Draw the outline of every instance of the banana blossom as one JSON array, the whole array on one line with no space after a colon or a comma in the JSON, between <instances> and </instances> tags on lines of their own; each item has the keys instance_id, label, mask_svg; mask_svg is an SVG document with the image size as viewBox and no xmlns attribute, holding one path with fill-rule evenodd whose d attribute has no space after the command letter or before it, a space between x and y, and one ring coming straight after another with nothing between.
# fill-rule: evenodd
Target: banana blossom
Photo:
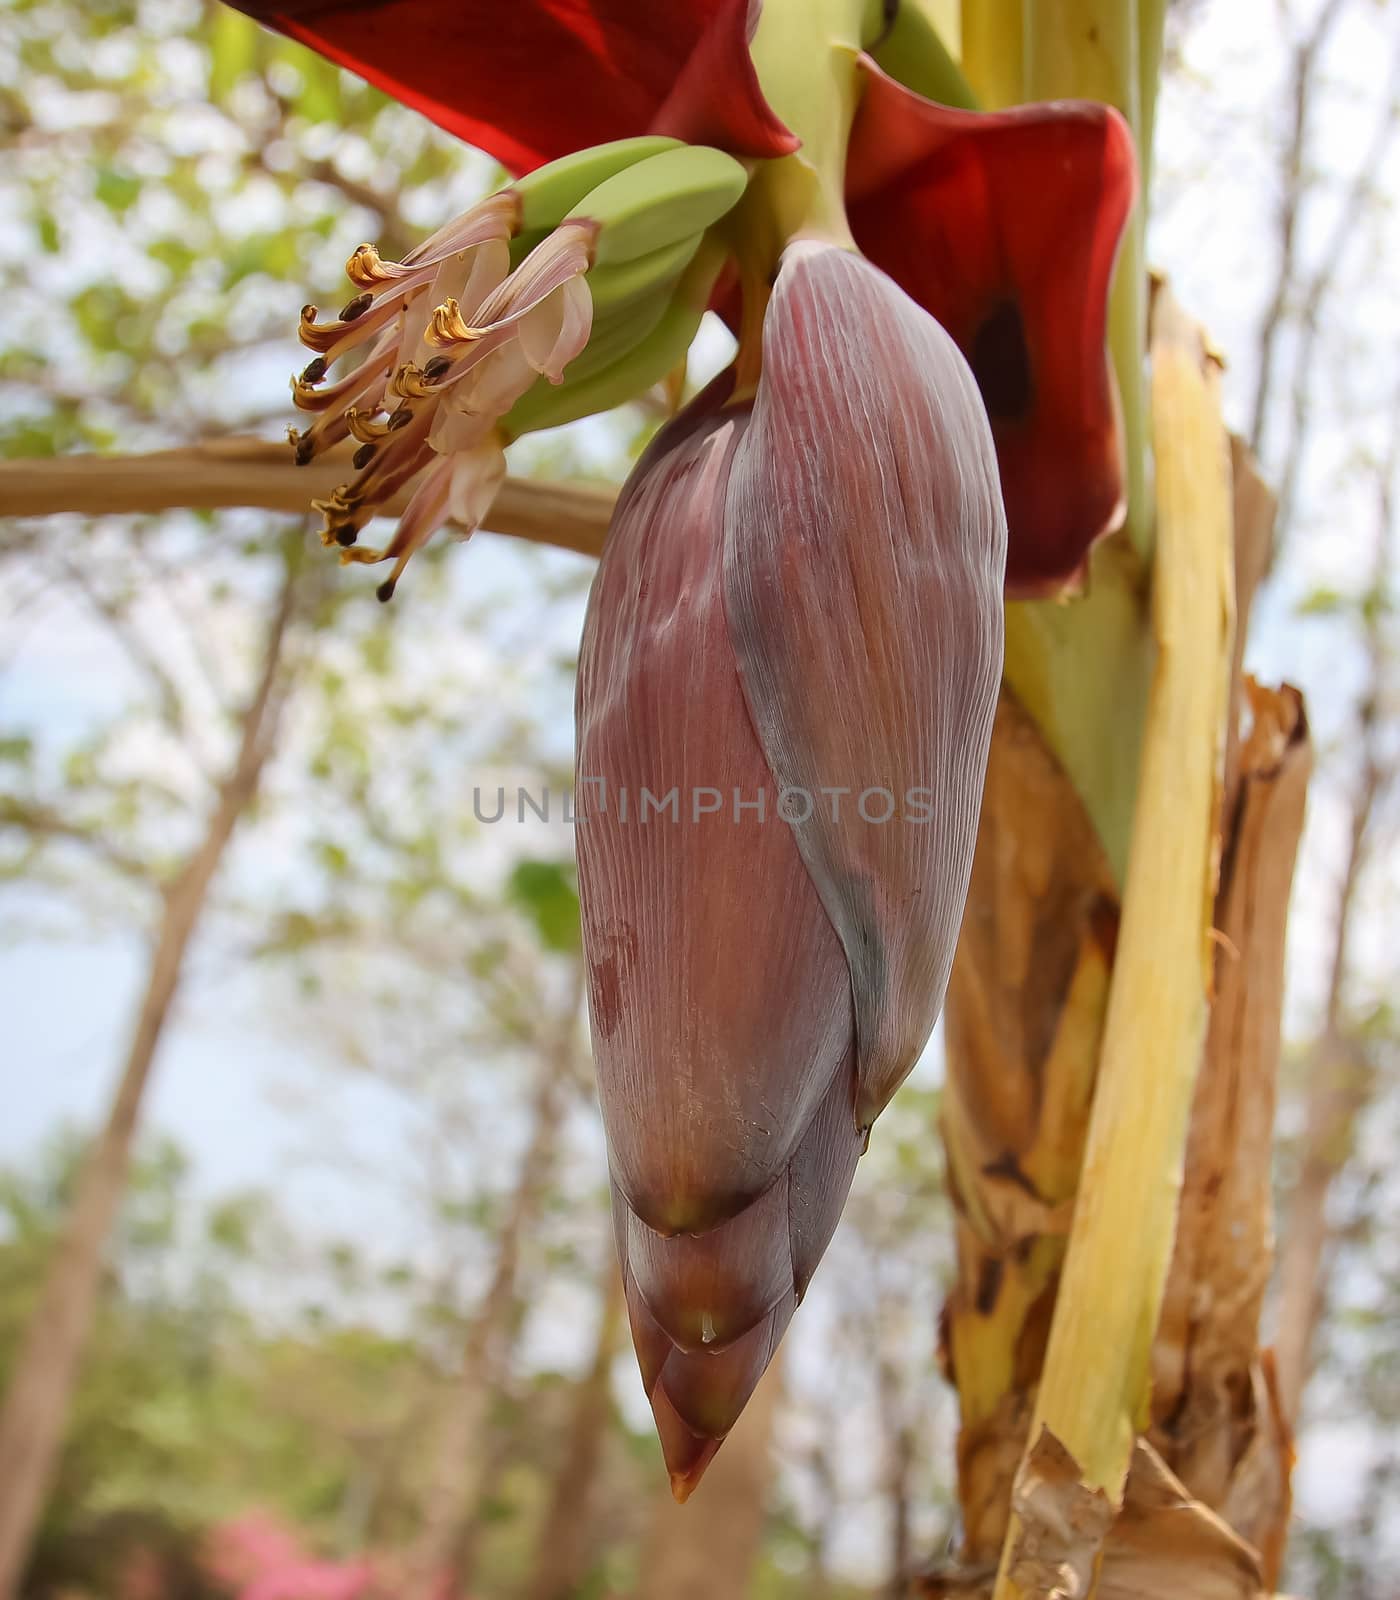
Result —
<instances>
[{"instance_id":1,"label":"banana blossom","mask_svg":"<svg viewBox=\"0 0 1400 1600\"><path fill-rule=\"evenodd\" d=\"M741 328L739 361L656 436L622 491L588 607L577 690L580 897L595 1053L610 1156L614 1224L635 1345L676 1496L691 1492L765 1369L835 1228L871 1125L925 1047L942 1002L967 888L1003 649L1002 596L1061 592L1081 579L1091 546L1123 520L1123 445L1105 337L1108 282L1136 185L1128 127L1110 108L1073 101L982 116L922 100L854 47L841 56L855 83L822 226L778 227L759 202L800 143L771 108L749 50L759 7L740 0L302 0L240 7L328 55L502 160L518 179L396 264L363 246L348 266L357 295L333 323L304 313L301 336L317 355L295 386L297 404L320 415L296 442L300 459L353 433L359 476L324 504L327 537L355 559L404 561L446 519L474 528L500 479L505 440L551 413L540 392L576 389L575 415L617 403L675 363L708 303ZM566 179L644 141L668 174L647 211L644 162L575 195ZM372 511L411 478L419 484L395 539L381 552L355 544ZM329 364L355 349L364 359L325 388Z\"/></svg>"}]
</instances>

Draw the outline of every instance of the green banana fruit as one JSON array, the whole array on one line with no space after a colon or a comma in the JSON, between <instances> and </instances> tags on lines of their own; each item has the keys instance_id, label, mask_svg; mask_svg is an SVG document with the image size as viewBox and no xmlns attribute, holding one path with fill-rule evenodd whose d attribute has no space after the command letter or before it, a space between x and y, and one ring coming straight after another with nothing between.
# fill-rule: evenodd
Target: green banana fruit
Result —
<instances>
[{"instance_id":1,"label":"green banana fruit","mask_svg":"<svg viewBox=\"0 0 1400 1600\"><path fill-rule=\"evenodd\" d=\"M696 234L629 260L591 268L586 278L592 297L595 321L617 314L662 287L670 291L694 257L701 241L701 235Z\"/></svg>"},{"instance_id":2,"label":"green banana fruit","mask_svg":"<svg viewBox=\"0 0 1400 1600\"><path fill-rule=\"evenodd\" d=\"M587 347L566 367L565 384L587 378L624 357L650 334L665 313L676 291L675 281L659 285L622 308L600 316L596 311Z\"/></svg>"},{"instance_id":3,"label":"green banana fruit","mask_svg":"<svg viewBox=\"0 0 1400 1600\"><path fill-rule=\"evenodd\" d=\"M736 205L748 183L748 173L738 161L711 147L682 145L634 163L599 183L574 206L570 216L599 225L594 257L595 267L629 262L703 232Z\"/></svg>"},{"instance_id":4,"label":"green banana fruit","mask_svg":"<svg viewBox=\"0 0 1400 1600\"><path fill-rule=\"evenodd\" d=\"M618 360L589 376L554 387L541 378L500 422L508 440L527 432L558 426L592 414L604 412L641 395L663 379L681 362L694 338L705 309L703 303L696 304L693 297L681 291L669 303L651 331Z\"/></svg>"},{"instance_id":5,"label":"green banana fruit","mask_svg":"<svg viewBox=\"0 0 1400 1600\"><path fill-rule=\"evenodd\" d=\"M513 185L521 206L519 233L544 234L568 216L588 194L609 179L633 165L684 146L677 139L656 135L646 135L616 141L569 154L528 174Z\"/></svg>"}]
</instances>

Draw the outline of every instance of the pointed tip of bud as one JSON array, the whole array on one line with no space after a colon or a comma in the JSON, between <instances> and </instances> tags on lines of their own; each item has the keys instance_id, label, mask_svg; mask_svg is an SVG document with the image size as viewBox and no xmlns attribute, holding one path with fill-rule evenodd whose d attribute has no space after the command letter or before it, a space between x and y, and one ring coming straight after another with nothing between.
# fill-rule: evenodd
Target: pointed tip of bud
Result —
<instances>
[{"instance_id":1,"label":"pointed tip of bud","mask_svg":"<svg viewBox=\"0 0 1400 1600\"><path fill-rule=\"evenodd\" d=\"M677 1504L684 1504L695 1491L722 1444L722 1439L705 1437L697 1434L684 1423L672 1406L663 1388L659 1386L652 1394L652 1403L672 1495Z\"/></svg>"},{"instance_id":2,"label":"pointed tip of bud","mask_svg":"<svg viewBox=\"0 0 1400 1600\"><path fill-rule=\"evenodd\" d=\"M663 1384L658 1381L650 1397L654 1418L673 1497L678 1504L684 1504L696 1489L724 1440L699 1434L683 1420L673 1404Z\"/></svg>"},{"instance_id":3,"label":"pointed tip of bud","mask_svg":"<svg viewBox=\"0 0 1400 1600\"><path fill-rule=\"evenodd\" d=\"M709 1463L718 1448L718 1441L713 1441L712 1446L700 1461L688 1472L672 1472L669 1479L671 1493L676 1504L684 1505L700 1482Z\"/></svg>"}]
</instances>

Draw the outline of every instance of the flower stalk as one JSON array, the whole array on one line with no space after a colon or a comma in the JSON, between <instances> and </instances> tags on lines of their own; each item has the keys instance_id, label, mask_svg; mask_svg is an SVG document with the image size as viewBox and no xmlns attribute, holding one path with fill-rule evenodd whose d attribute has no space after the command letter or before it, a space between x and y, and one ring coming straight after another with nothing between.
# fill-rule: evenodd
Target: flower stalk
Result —
<instances>
[{"instance_id":1,"label":"flower stalk","mask_svg":"<svg viewBox=\"0 0 1400 1600\"><path fill-rule=\"evenodd\" d=\"M1078 1164L1109 970L1151 650L1143 623L1144 561L1123 538L1125 468L1142 460L1141 427L1124 442L1105 336L1109 284L1136 183L1130 124L1095 93L1137 116L1135 44L1113 49L1113 71L1058 47L1044 55L1056 102L982 115L944 43L959 39L957 0L800 0L601 9L586 40L526 0L511 45L559 89L585 71L590 97L512 92L490 43L460 62L380 50L411 0L327 0L308 37L529 175L395 265L365 247L350 262L356 294L335 323L302 325L315 357L295 387L298 405L321 414L301 442L304 458L350 433L358 477L323 502L328 534L350 560L396 558L395 574L438 525L475 526L503 476L502 447L520 432L619 404L669 371L713 303L740 329L737 366L652 446L620 501L592 604L580 680L580 751L612 777L651 755L685 778L735 760L787 793L846 792L876 774L932 778L940 826L923 835L819 816L743 844L732 895L717 887L714 849L689 858L684 834L652 833L653 870L616 872L606 818L583 838L580 878L604 1103L633 1333L678 1493L694 1485L771 1355L839 1212L862 1138L926 1041L942 996L967 881L1000 653L1004 590L1018 597L1091 592L1072 607L1023 607L1007 670L1088 805L1061 794L1096 864L1072 1023L1058 1039L1055 1075L1075 1113L1023 1169L1027 1183L1068 1200ZM738 922L757 927L783 873L799 885L813 926L799 939L784 912L801 983L761 974L751 1015L711 996L706 916L726 931L756 880L765 894ZM996 99L1027 99L1033 11L993 3L967 15L969 59ZM1013 1376L965 1345L966 1323L951 1332L960 1367L991 1407ZM950 1135L972 1225L996 1232L998 1202ZM635 938L635 921L678 916L677 960L652 970ZM413 483L399 532L385 550L360 552L361 524ZM1063 1237L1045 1238L1025 1286L1048 1314ZM671 745L677 685L706 711ZM1142 376L1141 314L1134 337L1116 333L1124 372ZM675 662L656 654L685 615L695 634ZM695 893L647 898L669 874L695 871ZM737 1132L723 1121L749 1093L761 1101ZM665 628L641 628L645 606L669 597ZM454 27L487 8L485 0L453 0ZM827 1019L820 1050L788 1033ZM1093 8L1054 0L1057 28ZM1140 238L1118 280L1141 284ZM327 365L353 352L364 358L328 383ZM859 706L853 727L819 708Z\"/></svg>"},{"instance_id":2,"label":"flower stalk","mask_svg":"<svg viewBox=\"0 0 1400 1600\"><path fill-rule=\"evenodd\" d=\"M746 309L765 304L763 286L771 281L783 249L791 238L809 237L854 250L844 195L848 141L859 98L858 52L879 35L883 10L875 0L771 0L762 9L750 49L764 94L777 114L803 141L799 152L760 164L730 231L745 288ZM750 363L757 329L744 329Z\"/></svg>"}]
</instances>

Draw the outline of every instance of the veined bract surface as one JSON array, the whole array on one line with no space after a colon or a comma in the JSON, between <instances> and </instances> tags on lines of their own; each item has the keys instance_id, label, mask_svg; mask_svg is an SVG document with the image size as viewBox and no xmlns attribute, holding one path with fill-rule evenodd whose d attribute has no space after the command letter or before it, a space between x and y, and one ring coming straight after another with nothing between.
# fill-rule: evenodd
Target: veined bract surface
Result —
<instances>
[{"instance_id":1,"label":"veined bract surface","mask_svg":"<svg viewBox=\"0 0 1400 1600\"><path fill-rule=\"evenodd\" d=\"M653 441L621 497L591 597L581 654L577 704L580 886L596 1061L610 1153L616 1231L637 1352L678 1498L691 1491L764 1370L838 1221L870 1124L924 1049L941 1004L966 893L1001 661L1006 529L992 438L975 381L950 337L882 273L852 252L801 240L787 248L763 324L763 370L751 400L736 404L723 377Z\"/></svg>"}]
</instances>

